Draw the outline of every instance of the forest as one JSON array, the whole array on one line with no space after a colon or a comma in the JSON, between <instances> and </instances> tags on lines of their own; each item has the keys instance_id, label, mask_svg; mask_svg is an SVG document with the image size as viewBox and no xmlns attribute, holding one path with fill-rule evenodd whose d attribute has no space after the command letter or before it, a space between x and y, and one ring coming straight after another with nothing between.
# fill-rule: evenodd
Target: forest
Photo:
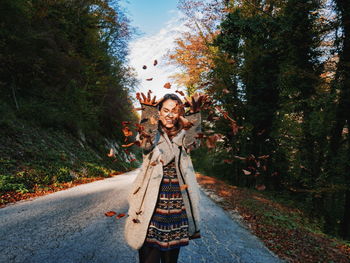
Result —
<instances>
[{"instance_id":1,"label":"forest","mask_svg":"<svg viewBox=\"0 0 350 263\"><path fill-rule=\"evenodd\" d=\"M179 5L190 30L176 40L176 47L168 53L169 63L180 66L183 72L172 76L175 82L186 87L188 92L203 91L213 97L215 110L207 111L206 127L207 140L203 142L210 150L210 154L204 149L193 154L197 168L211 176L218 176L233 185L269 192L300 203L312 218L321 218L324 232L350 240L350 149L349 132L350 110L350 2L345 0L289 0L215 1L204 2L182 0ZM216 114L223 114L224 118L216 118Z\"/></svg>"},{"instance_id":2,"label":"forest","mask_svg":"<svg viewBox=\"0 0 350 263\"><path fill-rule=\"evenodd\" d=\"M118 1L96 0L1 0L0 5L0 186L1 205L23 198L19 195L34 193L38 190L45 192L62 186L58 184L81 180L86 176L90 180L99 175L103 178L134 168L138 165L126 152L119 152L123 137L121 130L123 120L137 121L138 116L133 109L130 93L137 83L134 72L127 63L128 45L134 31L120 6ZM115 151L108 154L110 147Z\"/></svg>"}]
</instances>

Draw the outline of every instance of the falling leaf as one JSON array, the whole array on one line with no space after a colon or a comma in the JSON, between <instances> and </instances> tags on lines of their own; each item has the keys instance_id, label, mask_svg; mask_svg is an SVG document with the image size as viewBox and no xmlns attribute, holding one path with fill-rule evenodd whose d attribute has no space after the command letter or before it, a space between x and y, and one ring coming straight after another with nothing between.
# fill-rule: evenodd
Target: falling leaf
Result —
<instances>
[{"instance_id":1,"label":"falling leaf","mask_svg":"<svg viewBox=\"0 0 350 263\"><path fill-rule=\"evenodd\" d=\"M164 161L162 160L159 161L164 165Z\"/></svg>"},{"instance_id":2,"label":"falling leaf","mask_svg":"<svg viewBox=\"0 0 350 263\"><path fill-rule=\"evenodd\" d=\"M146 81L152 81L153 79L154 78L150 78L146 79Z\"/></svg>"},{"instance_id":3,"label":"falling leaf","mask_svg":"<svg viewBox=\"0 0 350 263\"><path fill-rule=\"evenodd\" d=\"M109 217L110 217L116 214L117 213L113 211L109 211L104 214Z\"/></svg>"},{"instance_id":4,"label":"falling leaf","mask_svg":"<svg viewBox=\"0 0 350 263\"><path fill-rule=\"evenodd\" d=\"M122 121L122 126L126 126L126 125L130 124L130 121Z\"/></svg>"},{"instance_id":5,"label":"falling leaf","mask_svg":"<svg viewBox=\"0 0 350 263\"><path fill-rule=\"evenodd\" d=\"M125 145L124 143L122 146L123 147L129 147L135 144L135 142L130 143Z\"/></svg>"},{"instance_id":6,"label":"falling leaf","mask_svg":"<svg viewBox=\"0 0 350 263\"><path fill-rule=\"evenodd\" d=\"M117 219L119 219L125 216L125 214L123 213L121 213L117 215L116 218Z\"/></svg>"},{"instance_id":7,"label":"falling leaf","mask_svg":"<svg viewBox=\"0 0 350 263\"><path fill-rule=\"evenodd\" d=\"M228 89L224 88L223 91L225 94L230 93L230 91Z\"/></svg>"},{"instance_id":8,"label":"falling leaf","mask_svg":"<svg viewBox=\"0 0 350 263\"><path fill-rule=\"evenodd\" d=\"M142 67L144 70L148 68L147 67L146 65L142 65L144 66Z\"/></svg>"},{"instance_id":9,"label":"falling leaf","mask_svg":"<svg viewBox=\"0 0 350 263\"><path fill-rule=\"evenodd\" d=\"M171 84L168 82L164 84L164 88L169 89L171 88Z\"/></svg>"},{"instance_id":10,"label":"falling leaf","mask_svg":"<svg viewBox=\"0 0 350 263\"><path fill-rule=\"evenodd\" d=\"M226 163L232 163L233 161L234 160L226 159L223 161Z\"/></svg>"},{"instance_id":11,"label":"falling leaf","mask_svg":"<svg viewBox=\"0 0 350 263\"><path fill-rule=\"evenodd\" d=\"M259 185L257 185L256 188L257 190L261 191L266 189L266 186L263 184Z\"/></svg>"},{"instance_id":12,"label":"falling leaf","mask_svg":"<svg viewBox=\"0 0 350 263\"><path fill-rule=\"evenodd\" d=\"M133 133L128 127L124 127L122 130L124 134L124 136L129 137L133 135Z\"/></svg>"},{"instance_id":13,"label":"falling leaf","mask_svg":"<svg viewBox=\"0 0 350 263\"><path fill-rule=\"evenodd\" d=\"M109 157L115 157L114 150L111 148L109 153L106 155Z\"/></svg>"},{"instance_id":14,"label":"falling leaf","mask_svg":"<svg viewBox=\"0 0 350 263\"><path fill-rule=\"evenodd\" d=\"M188 188L188 185L186 184L184 184L180 186L180 189L181 191L184 190Z\"/></svg>"},{"instance_id":15,"label":"falling leaf","mask_svg":"<svg viewBox=\"0 0 350 263\"><path fill-rule=\"evenodd\" d=\"M158 162L156 161L152 161L154 162L150 163L151 166L156 166Z\"/></svg>"},{"instance_id":16,"label":"falling leaf","mask_svg":"<svg viewBox=\"0 0 350 263\"><path fill-rule=\"evenodd\" d=\"M245 160L244 161L248 158L242 157L236 155L233 157L241 160Z\"/></svg>"},{"instance_id":17,"label":"falling leaf","mask_svg":"<svg viewBox=\"0 0 350 263\"><path fill-rule=\"evenodd\" d=\"M142 107L140 108L134 108L135 111L144 110L146 108Z\"/></svg>"},{"instance_id":18,"label":"falling leaf","mask_svg":"<svg viewBox=\"0 0 350 263\"><path fill-rule=\"evenodd\" d=\"M245 175L250 175L251 173L251 172L244 169L241 170L243 171Z\"/></svg>"},{"instance_id":19,"label":"falling leaf","mask_svg":"<svg viewBox=\"0 0 350 263\"><path fill-rule=\"evenodd\" d=\"M270 156L268 155L263 155L258 157L260 159L266 159Z\"/></svg>"},{"instance_id":20,"label":"falling leaf","mask_svg":"<svg viewBox=\"0 0 350 263\"><path fill-rule=\"evenodd\" d=\"M195 137L195 138L202 139L200 138L205 138L207 137L203 134L205 133L197 133Z\"/></svg>"},{"instance_id":21,"label":"falling leaf","mask_svg":"<svg viewBox=\"0 0 350 263\"><path fill-rule=\"evenodd\" d=\"M131 162L136 161L136 159L134 158L129 161Z\"/></svg>"},{"instance_id":22,"label":"falling leaf","mask_svg":"<svg viewBox=\"0 0 350 263\"><path fill-rule=\"evenodd\" d=\"M185 96L183 92L178 90L175 91L175 92L180 94L181 96Z\"/></svg>"},{"instance_id":23,"label":"falling leaf","mask_svg":"<svg viewBox=\"0 0 350 263\"><path fill-rule=\"evenodd\" d=\"M210 148L214 148L216 144L217 139L218 141L218 137L215 133L214 135L208 136L206 142L207 147Z\"/></svg>"},{"instance_id":24,"label":"falling leaf","mask_svg":"<svg viewBox=\"0 0 350 263\"><path fill-rule=\"evenodd\" d=\"M153 64L155 67L158 63L157 59L156 61L155 59Z\"/></svg>"},{"instance_id":25,"label":"falling leaf","mask_svg":"<svg viewBox=\"0 0 350 263\"><path fill-rule=\"evenodd\" d=\"M135 223L140 223L140 220L138 219L133 219L132 221Z\"/></svg>"}]
</instances>

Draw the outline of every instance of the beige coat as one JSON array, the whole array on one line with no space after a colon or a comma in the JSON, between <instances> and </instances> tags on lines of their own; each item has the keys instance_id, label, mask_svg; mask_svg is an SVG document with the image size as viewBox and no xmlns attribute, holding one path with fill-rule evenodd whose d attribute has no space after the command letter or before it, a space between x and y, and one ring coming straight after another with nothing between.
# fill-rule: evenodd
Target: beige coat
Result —
<instances>
[{"instance_id":1,"label":"beige coat","mask_svg":"<svg viewBox=\"0 0 350 263\"><path fill-rule=\"evenodd\" d=\"M188 148L195 142L195 149L200 145L200 141L194 137L201 129L200 125L201 119L200 113L196 113L185 117L194 123L194 126L188 130L181 130L171 141L165 133L161 135L159 131L157 132L158 140L150 153L143 154L143 163L128 195L129 210L126 219L124 231L124 237L130 247L134 249L140 249L145 240L149 224L155 208L163 175L163 166L170 162L173 156L175 156L176 169L183 198L189 223L189 234L191 239L200 237L199 189ZM183 188L184 183L188 186Z\"/></svg>"}]
</instances>

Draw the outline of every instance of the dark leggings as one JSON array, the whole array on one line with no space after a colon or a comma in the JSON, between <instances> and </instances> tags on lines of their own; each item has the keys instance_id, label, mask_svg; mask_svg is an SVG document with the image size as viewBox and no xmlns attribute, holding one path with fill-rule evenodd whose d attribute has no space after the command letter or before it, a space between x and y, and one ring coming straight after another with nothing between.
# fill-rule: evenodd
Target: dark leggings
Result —
<instances>
[{"instance_id":1,"label":"dark leggings","mask_svg":"<svg viewBox=\"0 0 350 263\"><path fill-rule=\"evenodd\" d=\"M138 250L139 254L139 263L160 263L158 262L165 263L177 263L178 258L180 250L180 248L174 248L170 250L166 251L162 251L155 247L146 246L144 243L143 246Z\"/></svg>"}]
</instances>

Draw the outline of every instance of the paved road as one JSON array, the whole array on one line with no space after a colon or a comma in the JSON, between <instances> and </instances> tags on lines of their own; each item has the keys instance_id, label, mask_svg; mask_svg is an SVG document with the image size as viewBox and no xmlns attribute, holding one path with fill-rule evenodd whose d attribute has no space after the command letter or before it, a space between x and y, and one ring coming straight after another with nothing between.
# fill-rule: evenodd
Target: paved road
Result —
<instances>
[{"instance_id":1,"label":"paved road","mask_svg":"<svg viewBox=\"0 0 350 263\"><path fill-rule=\"evenodd\" d=\"M103 180L81 185L34 199L21 201L7 207L0 209L0 263L15 263L19 262L32 263L84 263L88 262L101 263L138 263L138 254L125 243L123 233L125 218L117 220L113 217L105 217L104 212L111 210L121 213L127 213L128 205L126 198L132 182L135 178L137 171L127 173ZM220 263L250 262L259 263L282 262L263 246L261 242L246 229L232 219L226 211L216 205L202 190L200 211L202 216L202 238L189 241L190 245L181 249L179 263L197 263L201 262Z\"/></svg>"}]
</instances>

